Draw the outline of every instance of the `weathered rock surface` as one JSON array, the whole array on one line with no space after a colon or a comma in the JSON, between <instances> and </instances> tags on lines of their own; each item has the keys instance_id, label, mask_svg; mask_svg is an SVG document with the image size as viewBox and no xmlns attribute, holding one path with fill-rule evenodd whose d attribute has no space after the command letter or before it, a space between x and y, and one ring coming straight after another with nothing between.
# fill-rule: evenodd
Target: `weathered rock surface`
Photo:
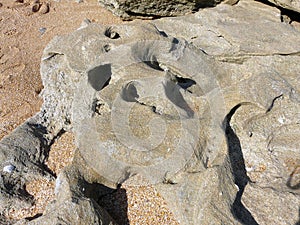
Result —
<instances>
[{"instance_id":1,"label":"weathered rock surface","mask_svg":"<svg viewBox=\"0 0 300 225\"><path fill-rule=\"evenodd\" d=\"M15 224L24 225L24 224L29 225L42 225L73 224L83 225L86 224L94 224L113 225L117 225L111 218L108 213L101 208L97 203L90 199L84 198L78 198L74 197L64 201L60 205L56 202L50 204L46 210L43 216L29 221L25 219L19 221Z\"/></svg>"},{"instance_id":2,"label":"weathered rock surface","mask_svg":"<svg viewBox=\"0 0 300 225\"><path fill-rule=\"evenodd\" d=\"M112 190L98 183L103 183L99 180L97 175L91 176L93 173L85 164L82 158L76 154L74 161L74 165L65 168L63 172L60 173L56 180L55 193L57 198L54 202L49 203L44 213L36 219L29 218L18 221L16 224L37 225L43 224L47 225L68 224L76 224L83 225L88 224L115 225L117 224L104 209L101 208L97 202L97 199L113 191ZM85 175L85 177L81 176Z\"/></svg>"},{"instance_id":3,"label":"weathered rock surface","mask_svg":"<svg viewBox=\"0 0 300 225\"><path fill-rule=\"evenodd\" d=\"M203 50L209 55L218 56L221 60L235 62L242 61L252 56L262 56L286 54L299 54L299 38L298 40L299 31L292 26L280 22L280 11L276 8L265 5L259 2L251 1L242 1L233 7L225 4L219 5L212 9L204 9L193 15L189 15L184 17L170 18L164 18L155 22L156 26L160 29L171 35L176 35L177 38L183 38L198 48ZM285 41L285 45L281 44Z\"/></svg>"},{"instance_id":4,"label":"weathered rock surface","mask_svg":"<svg viewBox=\"0 0 300 225\"><path fill-rule=\"evenodd\" d=\"M147 0L138 1L130 0L99 0L100 4L111 11L116 15L120 17L125 20L130 20L138 18L154 18L176 16L180 16L192 13L197 11L202 8L215 6L222 2L226 4L233 5L239 2L239 0L224 0L226 1L218 0L158 0L151 1ZM300 1L288 0L266 0L281 9L285 9L300 13Z\"/></svg>"},{"instance_id":5,"label":"weathered rock surface","mask_svg":"<svg viewBox=\"0 0 300 225\"><path fill-rule=\"evenodd\" d=\"M126 25L109 27L92 24L81 28L71 34L56 38L45 48L41 66L41 72L45 88L43 92L44 104L39 114L30 119L2 141L0 146L1 180L1 211L6 212L15 205L20 208L34 200L24 192L24 184L37 176L47 176L49 180L55 178L43 168L48 148L61 131L72 129L76 136L77 155L72 165L64 170L56 180L57 201L50 204L43 216L27 222L31 224L47 223L63 217L72 224L79 215L91 224L113 223L112 219L97 205L97 198L106 192L99 185L116 188L118 184L128 181L136 185L144 185L145 180L155 186L165 200L180 224L296 224L299 220L299 194L300 154L298 137L300 133L300 88L300 32L291 25L281 22L279 10L257 2L243 1L234 6L222 5L183 17L162 19L148 23L133 22ZM76 213L72 214L68 207L76 208Z\"/></svg>"},{"instance_id":6,"label":"weathered rock surface","mask_svg":"<svg viewBox=\"0 0 300 225\"><path fill-rule=\"evenodd\" d=\"M182 224L201 222L206 223L210 220L220 223L222 215L217 212L208 217L204 215L214 207L221 208L226 217L234 219L230 211L230 206L234 200L237 191L230 173L230 165L227 157L225 138L220 125L225 114L222 97L213 73L215 66L213 59L184 42L168 36L150 24L133 24L125 26L104 27L92 24L69 35L55 40L45 49L42 71L44 77L59 77L63 74L72 74L70 79L77 80L73 101L64 104L65 108L71 108L68 118L73 126L80 153L90 167L107 180L106 184L113 187L138 174L152 184L166 183L162 185L171 188L171 184L180 183L178 191L185 192L188 188L191 193L205 192L198 187L206 181L201 176L209 177L213 193L218 193L219 198L209 192L203 201L208 203L213 201L213 206L207 205L207 209L194 214L199 206L195 204L192 208L185 195L176 202L181 204L180 210L174 210ZM55 98L56 92L46 87L44 95L54 94L50 104L62 104L61 99ZM189 184L188 180L181 180L189 173L194 173L194 184ZM199 194L188 197L192 201L198 202ZM55 87L50 79L45 85ZM140 181L135 180L135 185L143 185ZM58 65L60 69L53 71L54 65ZM62 128L63 124L58 120L57 125ZM181 210L189 208L190 214ZM95 55L95 49L99 49L99 54ZM214 108L213 114L208 108ZM57 106L50 109L58 110ZM50 115L57 115L55 111ZM220 189L224 194L219 194Z\"/></svg>"},{"instance_id":7,"label":"weathered rock surface","mask_svg":"<svg viewBox=\"0 0 300 225\"><path fill-rule=\"evenodd\" d=\"M194 12L202 7L216 6L215 5L221 2L221 0L156 0L152 1L148 0L137 1L131 0L99 0L100 4L108 9L118 16L124 19L132 19L141 17L142 18L153 18L169 16L175 16L184 15L188 13Z\"/></svg>"},{"instance_id":8,"label":"weathered rock surface","mask_svg":"<svg viewBox=\"0 0 300 225\"><path fill-rule=\"evenodd\" d=\"M271 3L275 4L277 6L281 7L285 9L292 10L296 12L300 13L300 1L288 0L267 0Z\"/></svg>"}]
</instances>

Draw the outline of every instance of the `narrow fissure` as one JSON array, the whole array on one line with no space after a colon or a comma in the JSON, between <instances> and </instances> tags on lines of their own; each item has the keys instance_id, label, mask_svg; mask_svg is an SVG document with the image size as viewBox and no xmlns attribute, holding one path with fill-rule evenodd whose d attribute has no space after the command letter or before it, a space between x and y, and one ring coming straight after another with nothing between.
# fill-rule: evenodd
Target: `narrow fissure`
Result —
<instances>
[{"instance_id":1,"label":"narrow fissure","mask_svg":"<svg viewBox=\"0 0 300 225\"><path fill-rule=\"evenodd\" d=\"M227 142L228 148L229 157L231 165L235 183L239 188L239 190L237 194L234 202L232 206L231 210L236 219L244 225L258 225L254 218L251 214L243 204L241 200L244 191L249 179L247 175L245 167L245 163L241 147L240 140L234 132L230 125L230 121L232 117L238 108L241 107L241 104L238 104L227 114L223 122L223 126Z\"/></svg>"}]
</instances>

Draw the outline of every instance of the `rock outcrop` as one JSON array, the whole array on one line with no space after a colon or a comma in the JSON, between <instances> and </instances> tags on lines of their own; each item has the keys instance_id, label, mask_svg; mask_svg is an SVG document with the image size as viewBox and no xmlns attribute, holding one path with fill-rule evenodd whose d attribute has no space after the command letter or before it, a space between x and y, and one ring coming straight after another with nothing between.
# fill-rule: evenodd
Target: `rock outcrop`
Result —
<instances>
[{"instance_id":1,"label":"rock outcrop","mask_svg":"<svg viewBox=\"0 0 300 225\"><path fill-rule=\"evenodd\" d=\"M20 208L35 201L24 189L25 183L38 176L54 179L53 175L45 169L44 163L49 147L63 130L73 130L78 148L72 165L64 169L56 180L56 199L41 217L22 223L35 224L55 224L60 218L71 223L79 216L90 224L114 224L113 219L97 204L97 198L107 192L102 186L111 190L126 181L138 185L153 184L165 200L180 224L296 224L299 220L299 189L300 159L298 139L300 131L300 103L299 86L300 32L290 24L282 23L278 9L256 2L243 1L234 6L222 5L183 17L162 19L147 23L133 22L126 25L106 26L91 24L80 28L72 34L54 38L44 50L41 66L41 73L45 88L42 94L44 103L40 113L26 122L0 142L1 184L1 211L5 214L12 206ZM75 213L70 212L67 207L72 207Z\"/></svg>"},{"instance_id":2,"label":"rock outcrop","mask_svg":"<svg viewBox=\"0 0 300 225\"><path fill-rule=\"evenodd\" d=\"M211 7L216 5L222 1L220 0L153 0L144 0L140 1L130 0L99 0L100 4L108 9L118 16L125 20L129 20L137 18L154 18L170 16L178 16L183 15L197 11L200 7ZM233 4L237 2L237 0L232 0L234 1L229 0Z\"/></svg>"},{"instance_id":3,"label":"rock outcrop","mask_svg":"<svg viewBox=\"0 0 300 225\"><path fill-rule=\"evenodd\" d=\"M128 0L99 0L100 4L111 11L116 15L120 17L124 20L130 20L138 18L151 19L163 17L167 17L180 16L196 12L200 9L207 7L211 7L215 6L220 3L223 3L231 5L237 4L239 0L171 0L144 0L140 1ZM269 4L272 4L280 9L286 10L290 10L295 12L300 13L300 1L286 0L261 0L261 2L265 2Z\"/></svg>"}]
</instances>

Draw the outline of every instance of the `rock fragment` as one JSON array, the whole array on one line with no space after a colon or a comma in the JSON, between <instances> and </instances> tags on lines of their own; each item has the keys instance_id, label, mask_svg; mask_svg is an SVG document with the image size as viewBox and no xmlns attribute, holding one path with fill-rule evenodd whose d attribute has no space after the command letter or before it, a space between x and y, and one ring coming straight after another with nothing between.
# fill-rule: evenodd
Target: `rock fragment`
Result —
<instances>
[{"instance_id":1,"label":"rock fragment","mask_svg":"<svg viewBox=\"0 0 300 225\"><path fill-rule=\"evenodd\" d=\"M156 0L152 1L146 0L139 1L129 0L121 1L123 0L99 0L100 4L107 8L115 14L125 20L128 20L136 18L155 18L169 16L178 16L183 15L197 11L200 7L209 7L214 6L220 2L220 0L161 0Z\"/></svg>"}]
</instances>

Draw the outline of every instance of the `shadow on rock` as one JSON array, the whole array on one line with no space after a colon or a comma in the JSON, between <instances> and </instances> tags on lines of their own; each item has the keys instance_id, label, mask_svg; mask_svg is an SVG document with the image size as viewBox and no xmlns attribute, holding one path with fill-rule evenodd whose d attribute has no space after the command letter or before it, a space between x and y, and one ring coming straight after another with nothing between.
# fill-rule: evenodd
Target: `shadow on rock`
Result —
<instances>
[{"instance_id":1,"label":"shadow on rock","mask_svg":"<svg viewBox=\"0 0 300 225\"><path fill-rule=\"evenodd\" d=\"M107 194L103 195L102 196L98 198L97 203L110 214L110 216L118 223L116 224L129 225L129 221L127 213L128 209L128 203L126 191L124 188L111 189L102 185L101 189L105 188L107 192Z\"/></svg>"},{"instance_id":2,"label":"shadow on rock","mask_svg":"<svg viewBox=\"0 0 300 225\"><path fill-rule=\"evenodd\" d=\"M243 204L241 200L244 190L249 180L246 173L245 164L242 151L240 142L237 136L234 132L230 125L230 121L233 115L236 111L242 104L238 104L228 113L223 122L223 126L225 133L227 143L228 147L230 161L235 182L235 184L240 188L237 194L231 210L233 214L242 224L247 225L259 225L255 220L251 214Z\"/></svg>"},{"instance_id":3,"label":"shadow on rock","mask_svg":"<svg viewBox=\"0 0 300 225\"><path fill-rule=\"evenodd\" d=\"M297 223L294 225L300 225L300 206L299 208L299 219Z\"/></svg>"},{"instance_id":4,"label":"shadow on rock","mask_svg":"<svg viewBox=\"0 0 300 225\"><path fill-rule=\"evenodd\" d=\"M71 166L67 169L65 174L67 175L68 185L70 185L72 190L72 194L82 196L93 201L99 206L106 211L116 224L125 225L129 225L128 214L127 216L128 206L128 202L127 197L126 190L118 186L113 185L109 187L109 184L106 183L93 172L85 163L85 161L78 152L75 155L74 162L73 162L75 166ZM65 180L64 176L61 177Z\"/></svg>"},{"instance_id":5,"label":"shadow on rock","mask_svg":"<svg viewBox=\"0 0 300 225\"><path fill-rule=\"evenodd\" d=\"M293 190L297 190L300 189L300 182L296 184L291 184L293 183L293 179L295 175L299 169L300 167L296 167L298 168L294 169L294 171L290 174L289 179L288 179L286 184L287 186L288 187Z\"/></svg>"}]
</instances>

